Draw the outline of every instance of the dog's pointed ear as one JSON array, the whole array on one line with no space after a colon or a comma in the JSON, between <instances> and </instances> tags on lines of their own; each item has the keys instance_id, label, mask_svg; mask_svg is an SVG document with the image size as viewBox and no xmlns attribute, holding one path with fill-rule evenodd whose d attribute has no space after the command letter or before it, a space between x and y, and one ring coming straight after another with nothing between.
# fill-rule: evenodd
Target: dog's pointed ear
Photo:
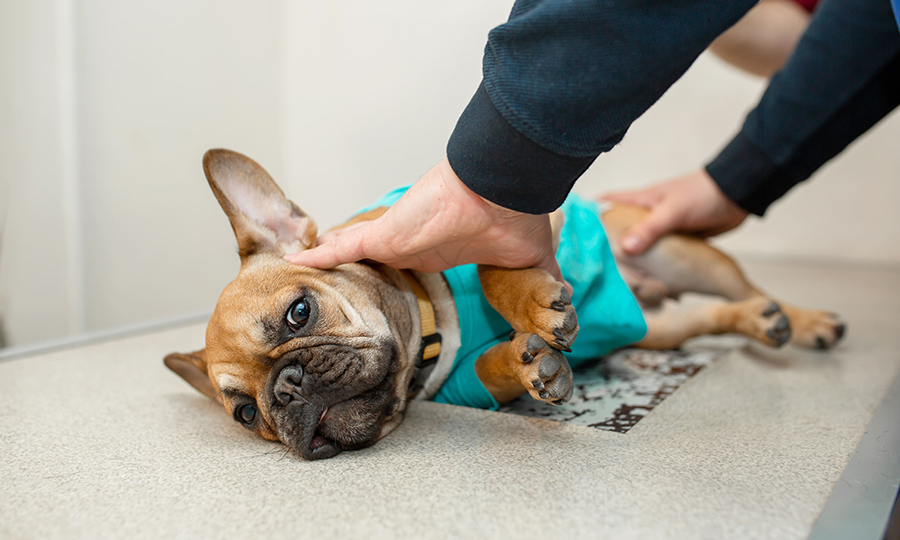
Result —
<instances>
[{"instance_id":1,"label":"dog's pointed ear","mask_svg":"<svg viewBox=\"0 0 900 540\"><path fill-rule=\"evenodd\" d=\"M242 261L253 254L270 253L280 256L299 252L315 246L317 229L313 220L288 199L267 172L253 160L241 154L229 150L215 149L205 153L203 160L203 167L211 188L230 221L238 242L239 251Z\"/></svg>"},{"instance_id":2,"label":"dog's pointed ear","mask_svg":"<svg viewBox=\"0 0 900 540\"><path fill-rule=\"evenodd\" d=\"M181 353L173 353L166 356L164 362L167 367L180 376L186 381L203 394L221 404L223 402L221 396L216 392L214 387L208 376L206 354L205 348L194 352L185 354Z\"/></svg>"}]
</instances>

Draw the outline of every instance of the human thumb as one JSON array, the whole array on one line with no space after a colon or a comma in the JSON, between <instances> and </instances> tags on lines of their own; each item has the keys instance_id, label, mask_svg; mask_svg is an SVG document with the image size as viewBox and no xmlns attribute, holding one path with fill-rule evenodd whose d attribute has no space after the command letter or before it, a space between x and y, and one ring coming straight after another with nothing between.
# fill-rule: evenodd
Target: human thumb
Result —
<instances>
[{"instance_id":1,"label":"human thumb","mask_svg":"<svg viewBox=\"0 0 900 540\"><path fill-rule=\"evenodd\" d=\"M565 280L560 269L557 259L551 254L550 256L544 259L535 265L535 267L543 269L550 273L556 280L564 284L569 293L573 293L572 285Z\"/></svg>"},{"instance_id":2,"label":"human thumb","mask_svg":"<svg viewBox=\"0 0 900 540\"><path fill-rule=\"evenodd\" d=\"M642 254L648 249L663 235L675 229L675 216L664 206L657 206L642 220L627 230L623 235L620 243L622 248L627 254L635 256Z\"/></svg>"}]
</instances>

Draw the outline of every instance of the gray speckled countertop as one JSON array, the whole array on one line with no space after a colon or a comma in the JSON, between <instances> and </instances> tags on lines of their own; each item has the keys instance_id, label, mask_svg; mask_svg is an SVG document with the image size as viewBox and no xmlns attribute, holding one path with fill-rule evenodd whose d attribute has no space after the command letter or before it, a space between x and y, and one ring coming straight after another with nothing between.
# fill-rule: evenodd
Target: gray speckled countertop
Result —
<instances>
[{"instance_id":1,"label":"gray speckled countertop","mask_svg":"<svg viewBox=\"0 0 900 540\"><path fill-rule=\"evenodd\" d=\"M374 447L320 462L305 462L284 453L279 445L251 437L224 412L162 367L163 354L202 346L202 324L0 363L0 538L154 537L193 538L235 536L362 538L548 538L806 538L878 403L900 367L900 272L821 268L770 263L747 264L754 279L793 301L839 310L849 321L849 334L842 347L825 354L789 348L773 351L753 345L731 351L687 382L625 435L511 415L426 403L414 403L403 426Z\"/></svg>"}]
</instances>

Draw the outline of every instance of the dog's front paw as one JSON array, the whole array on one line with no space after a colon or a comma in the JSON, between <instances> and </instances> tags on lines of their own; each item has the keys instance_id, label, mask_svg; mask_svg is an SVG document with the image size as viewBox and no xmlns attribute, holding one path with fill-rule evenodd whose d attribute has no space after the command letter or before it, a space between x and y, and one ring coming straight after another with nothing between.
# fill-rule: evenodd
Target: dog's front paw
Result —
<instances>
[{"instance_id":1,"label":"dog's front paw","mask_svg":"<svg viewBox=\"0 0 900 540\"><path fill-rule=\"evenodd\" d=\"M576 339L579 328L576 311L571 302L571 296L567 289L560 283L556 281L552 281L532 291L532 301L528 306L528 317L531 323L529 330L537 334L550 346L556 349L563 350L569 349Z\"/></svg>"},{"instance_id":2,"label":"dog's front paw","mask_svg":"<svg viewBox=\"0 0 900 540\"><path fill-rule=\"evenodd\" d=\"M533 398L551 404L558 405L566 402L572 397L574 387L572 371L564 355L558 350L550 346L541 336L534 334L519 333L513 337L510 352L515 356L514 369L521 383Z\"/></svg>"}]
</instances>

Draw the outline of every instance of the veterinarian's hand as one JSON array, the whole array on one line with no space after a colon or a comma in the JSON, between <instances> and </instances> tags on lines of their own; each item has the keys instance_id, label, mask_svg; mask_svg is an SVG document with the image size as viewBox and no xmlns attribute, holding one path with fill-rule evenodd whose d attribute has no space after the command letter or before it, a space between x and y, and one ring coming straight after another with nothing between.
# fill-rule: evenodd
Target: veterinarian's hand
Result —
<instances>
[{"instance_id":1,"label":"veterinarian's hand","mask_svg":"<svg viewBox=\"0 0 900 540\"><path fill-rule=\"evenodd\" d=\"M478 263L511 268L537 267L547 270L559 281L563 281L553 248L549 216L519 213L496 205L475 194L456 175L445 158L416 183L383 215L376 220L359 223L320 236L318 247L284 257L291 263L325 269L362 259L371 259L398 268L408 268L428 272L442 271L461 264Z\"/></svg>"},{"instance_id":2,"label":"veterinarian's hand","mask_svg":"<svg viewBox=\"0 0 900 540\"><path fill-rule=\"evenodd\" d=\"M662 236L673 231L688 232L704 236L714 236L735 228L743 222L748 213L726 197L706 171L702 169L683 176L642 189L612 193L601 196L601 200L642 206L651 210L647 217L626 231L621 240L621 248L630 255L638 255L646 251Z\"/></svg>"}]
</instances>

